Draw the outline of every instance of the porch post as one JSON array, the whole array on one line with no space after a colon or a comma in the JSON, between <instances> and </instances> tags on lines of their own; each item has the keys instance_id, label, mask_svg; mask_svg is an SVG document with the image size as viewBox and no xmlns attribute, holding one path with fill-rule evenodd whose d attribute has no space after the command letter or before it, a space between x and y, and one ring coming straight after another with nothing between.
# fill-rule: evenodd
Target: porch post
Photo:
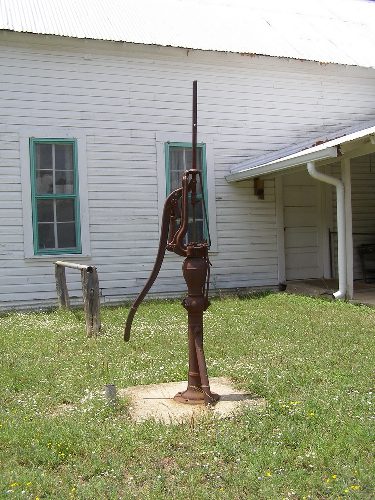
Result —
<instances>
[{"instance_id":1,"label":"porch post","mask_svg":"<svg viewBox=\"0 0 375 500\"><path fill-rule=\"evenodd\" d=\"M347 286L347 299L353 299L353 246L352 223L352 211L351 188L351 171L350 158L345 158L341 160L341 172L345 195L345 224L346 228L345 233L346 239L345 243L346 247L346 260L347 270L346 274Z\"/></svg>"}]
</instances>

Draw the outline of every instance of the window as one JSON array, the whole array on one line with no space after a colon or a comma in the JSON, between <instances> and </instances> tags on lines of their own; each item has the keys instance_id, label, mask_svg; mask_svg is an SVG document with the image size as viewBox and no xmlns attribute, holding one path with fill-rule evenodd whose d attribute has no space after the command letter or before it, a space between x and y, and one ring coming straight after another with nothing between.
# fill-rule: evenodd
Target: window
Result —
<instances>
[{"instance_id":1,"label":"window","mask_svg":"<svg viewBox=\"0 0 375 500\"><path fill-rule=\"evenodd\" d=\"M166 195L181 186L182 176L184 172L192 167L192 147L191 143L171 143L169 142L165 144L166 166ZM187 241L193 241L198 242L204 240L209 240L208 228L204 218L204 209L202 196L199 192L201 187L198 184L198 194L196 208L195 207L196 234L193 234L192 222L194 215L190 213L189 222L189 228L187 237ZM196 163L197 169L202 172L203 192L206 209L207 208L206 150L205 144L197 144L197 159Z\"/></svg>"},{"instance_id":2,"label":"window","mask_svg":"<svg viewBox=\"0 0 375 500\"><path fill-rule=\"evenodd\" d=\"M31 177L32 211L34 254L39 255L70 253L81 253L78 178L77 153L77 145L75 139L39 139L31 138L30 143Z\"/></svg>"}]
</instances>

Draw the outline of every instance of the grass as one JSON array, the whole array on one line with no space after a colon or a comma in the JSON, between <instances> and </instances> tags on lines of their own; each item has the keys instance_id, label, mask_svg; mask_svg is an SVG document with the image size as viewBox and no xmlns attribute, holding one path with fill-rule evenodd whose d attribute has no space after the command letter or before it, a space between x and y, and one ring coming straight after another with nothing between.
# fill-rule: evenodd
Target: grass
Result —
<instances>
[{"instance_id":1,"label":"grass","mask_svg":"<svg viewBox=\"0 0 375 500\"><path fill-rule=\"evenodd\" d=\"M185 311L177 302L163 301L144 303L135 319L130 344L122 343L122 331L127 308L103 308L102 315L106 333L97 340L85 338L82 312L13 313L0 317L1 383L0 436L0 498L63 499L277 499L374 498L372 386L375 310L343 303L282 294L272 294L251 298L224 298L215 300L205 315L205 347L210 376L228 376L241 388L268 400L264 410L247 410L232 419L218 420L209 415L188 423L166 426L151 420L141 424L131 423L126 400L110 407L98 395L106 382L121 387L186 379L187 364Z\"/></svg>"}]
</instances>

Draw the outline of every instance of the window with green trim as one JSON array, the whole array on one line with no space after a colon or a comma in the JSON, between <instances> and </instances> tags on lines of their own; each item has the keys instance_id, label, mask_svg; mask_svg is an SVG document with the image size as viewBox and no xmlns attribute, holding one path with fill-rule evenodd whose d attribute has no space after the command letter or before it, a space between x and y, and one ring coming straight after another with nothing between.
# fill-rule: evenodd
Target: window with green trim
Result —
<instances>
[{"instance_id":1,"label":"window with green trim","mask_svg":"<svg viewBox=\"0 0 375 500\"><path fill-rule=\"evenodd\" d=\"M31 181L33 222L34 254L47 254L81 253L79 214L79 201L77 155L77 145L74 139L38 139L32 138L30 141Z\"/></svg>"},{"instance_id":2,"label":"window with green trim","mask_svg":"<svg viewBox=\"0 0 375 500\"><path fill-rule=\"evenodd\" d=\"M182 176L184 172L192 167L192 143L185 143L169 142L165 144L166 170L166 196L174 190L181 186ZM195 216L196 226L196 234L193 236L192 223L192 215L190 215L189 222L189 227L187 241L197 241L208 240L208 230L207 225L204 220L204 209L202 196L198 193ZM196 168L202 172L203 192L205 202L207 205L206 153L206 149L205 144L201 143L197 145Z\"/></svg>"}]
</instances>

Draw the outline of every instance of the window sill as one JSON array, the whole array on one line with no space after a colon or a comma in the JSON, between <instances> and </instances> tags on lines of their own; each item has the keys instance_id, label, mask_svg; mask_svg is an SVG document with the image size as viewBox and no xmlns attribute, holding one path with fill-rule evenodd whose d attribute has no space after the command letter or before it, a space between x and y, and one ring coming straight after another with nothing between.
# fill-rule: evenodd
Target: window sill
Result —
<instances>
[{"instance_id":1,"label":"window sill","mask_svg":"<svg viewBox=\"0 0 375 500\"><path fill-rule=\"evenodd\" d=\"M43 261L48 262L54 262L58 260L65 260L72 261L80 259L86 259L90 258L91 260L91 255L87 254L56 254L54 255L41 255L25 256L24 260L27 262Z\"/></svg>"}]
</instances>

